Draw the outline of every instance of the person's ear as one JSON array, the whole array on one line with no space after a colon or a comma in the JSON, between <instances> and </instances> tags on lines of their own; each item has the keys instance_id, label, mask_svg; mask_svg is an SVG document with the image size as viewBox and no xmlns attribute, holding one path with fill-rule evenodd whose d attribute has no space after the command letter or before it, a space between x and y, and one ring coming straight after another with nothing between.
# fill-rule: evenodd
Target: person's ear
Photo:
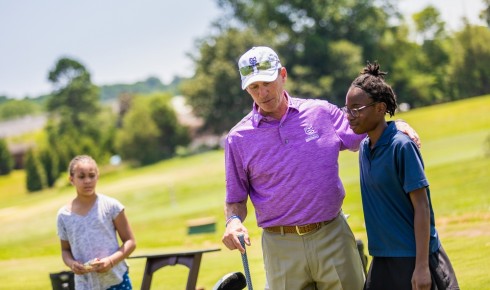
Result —
<instances>
[{"instance_id":1,"label":"person's ear","mask_svg":"<svg viewBox=\"0 0 490 290\"><path fill-rule=\"evenodd\" d=\"M285 79L286 77L287 79L287 71L285 67L281 67L280 70L280 76Z\"/></svg>"},{"instance_id":2,"label":"person's ear","mask_svg":"<svg viewBox=\"0 0 490 290\"><path fill-rule=\"evenodd\" d=\"M387 110L387 106L386 103L382 102L378 102L380 103L377 103L375 107L376 107L376 111L382 114L385 114Z\"/></svg>"}]
</instances>

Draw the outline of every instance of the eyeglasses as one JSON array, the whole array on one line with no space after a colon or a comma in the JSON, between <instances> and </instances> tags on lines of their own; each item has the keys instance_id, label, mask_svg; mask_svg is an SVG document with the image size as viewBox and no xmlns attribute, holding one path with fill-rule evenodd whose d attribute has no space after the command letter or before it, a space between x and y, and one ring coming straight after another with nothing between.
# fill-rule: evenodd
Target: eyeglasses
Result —
<instances>
[{"instance_id":1,"label":"eyeglasses","mask_svg":"<svg viewBox=\"0 0 490 290\"><path fill-rule=\"evenodd\" d=\"M346 114L348 114L354 118L355 118L359 117L360 113L360 111L375 104L379 102L373 102L364 106L362 106L358 108L350 109L346 106L342 107L341 110Z\"/></svg>"},{"instance_id":2,"label":"eyeglasses","mask_svg":"<svg viewBox=\"0 0 490 290\"><path fill-rule=\"evenodd\" d=\"M253 73L254 71L254 67L258 70L268 70L272 68L277 68L279 63L278 59L273 61L263 61L252 65L246 66L239 68L239 71L242 76L245 77Z\"/></svg>"}]
</instances>

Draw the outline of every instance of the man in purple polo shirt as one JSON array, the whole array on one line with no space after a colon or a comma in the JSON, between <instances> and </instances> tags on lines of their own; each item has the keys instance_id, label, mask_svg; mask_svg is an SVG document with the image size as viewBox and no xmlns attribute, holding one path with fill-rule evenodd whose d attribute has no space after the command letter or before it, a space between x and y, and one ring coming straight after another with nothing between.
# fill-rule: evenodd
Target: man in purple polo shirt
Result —
<instances>
[{"instance_id":1,"label":"man in purple polo shirt","mask_svg":"<svg viewBox=\"0 0 490 290\"><path fill-rule=\"evenodd\" d=\"M238 63L243 89L249 93L254 101L252 111L230 130L225 143L226 187L225 214L227 218L223 242L228 248L245 252L236 235L244 234L246 244L250 245L247 229L242 223L247 215L247 201L249 196L254 206L258 226L263 228L262 245L267 281L266 289L362 289L365 277L354 236L341 210L345 193L338 171L338 158L340 150L356 151L365 135L357 135L350 129L342 111L337 107L324 100L302 99L292 97L283 89L287 79L287 70L282 65L276 53L269 47L254 47L241 56Z\"/></svg>"}]
</instances>

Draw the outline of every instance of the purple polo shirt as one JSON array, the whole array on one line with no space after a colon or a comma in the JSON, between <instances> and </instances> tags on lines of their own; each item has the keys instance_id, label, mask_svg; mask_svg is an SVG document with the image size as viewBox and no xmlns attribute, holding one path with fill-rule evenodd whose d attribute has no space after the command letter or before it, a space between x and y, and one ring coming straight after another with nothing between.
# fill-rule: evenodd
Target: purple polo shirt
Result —
<instances>
[{"instance_id":1,"label":"purple polo shirt","mask_svg":"<svg viewBox=\"0 0 490 290\"><path fill-rule=\"evenodd\" d=\"M360 142L366 135L356 135L349 127L348 122L339 108L323 100L291 98L285 91L284 95L288 100L288 110L280 121L259 114L254 103L253 110L238 123L228 134L225 145L226 193L226 202L231 203L245 201L249 195L254 206L259 227L294 225L300 225L333 219L341 209L345 193L342 183L339 177L338 158L340 150L358 150Z\"/></svg>"}]
</instances>

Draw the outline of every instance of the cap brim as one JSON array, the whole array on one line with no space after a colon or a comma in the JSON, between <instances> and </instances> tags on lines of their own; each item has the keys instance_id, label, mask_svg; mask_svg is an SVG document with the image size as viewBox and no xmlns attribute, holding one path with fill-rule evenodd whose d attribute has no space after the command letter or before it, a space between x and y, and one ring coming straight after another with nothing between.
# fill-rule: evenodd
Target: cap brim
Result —
<instances>
[{"instance_id":1,"label":"cap brim","mask_svg":"<svg viewBox=\"0 0 490 290\"><path fill-rule=\"evenodd\" d=\"M255 82L270 82L275 81L278 75L278 69L275 69L275 72L272 74L263 74L257 73L259 74L253 74L249 76L248 76L242 80L242 90L244 90L251 84Z\"/></svg>"}]
</instances>

